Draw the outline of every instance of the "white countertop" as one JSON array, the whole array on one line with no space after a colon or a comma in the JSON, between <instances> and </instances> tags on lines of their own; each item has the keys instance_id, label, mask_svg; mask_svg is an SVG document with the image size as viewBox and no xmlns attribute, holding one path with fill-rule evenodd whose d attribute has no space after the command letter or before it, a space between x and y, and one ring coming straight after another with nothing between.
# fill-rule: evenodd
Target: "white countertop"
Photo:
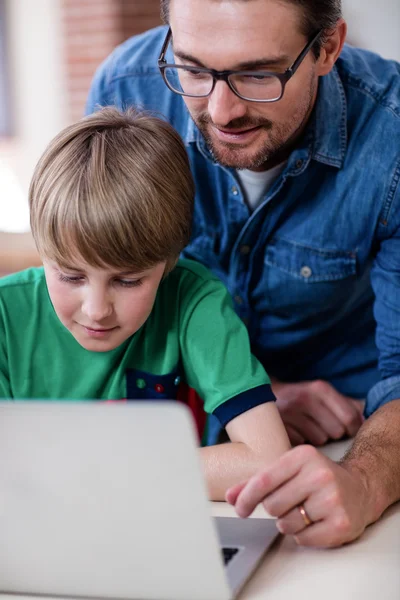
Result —
<instances>
[{"instance_id":1,"label":"white countertop","mask_svg":"<svg viewBox=\"0 0 400 600\"><path fill-rule=\"evenodd\" d=\"M400 600L400 502L389 509L378 522L368 528L359 540L340 548L323 550L298 547L291 536L280 536L240 595L238 600ZM336 460L342 456L349 445L349 441L332 444L323 449L325 454ZM212 513L216 516L235 516L233 508L223 503L212 503ZM260 506L252 516L270 518Z\"/></svg>"}]
</instances>

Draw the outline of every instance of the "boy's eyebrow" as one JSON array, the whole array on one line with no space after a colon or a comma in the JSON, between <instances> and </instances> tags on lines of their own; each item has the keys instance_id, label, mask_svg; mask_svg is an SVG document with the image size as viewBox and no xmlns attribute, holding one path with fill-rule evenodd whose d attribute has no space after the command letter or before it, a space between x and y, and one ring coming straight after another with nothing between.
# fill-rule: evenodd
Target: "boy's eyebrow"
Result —
<instances>
[{"instance_id":1,"label":"boy's eyebrow","mask_svg":"<svg viewBox=\"0 0 400 600\"><path fill-rule=\"evenodd\" d=\"M138 272L136 272L131 270L129 271L122 271L117 273L119 277L120 276L130 276L139 277L143 276L146 271Z\"/></svg>"},{"instance_id":2,"label":"boy's eyebrow","mask_svg":"<svg viewBox=\"0 0 400 600\"><path fill-rule=\"evenodd\" d=\"M131 270L121 271L119 271L115 270L112 274L112 275L117 276L131 276L138 277L142 276L146 272L144 271L139 273ZM63 265L58 265L61 266L59 267L68 271L73 271L81 273L85 273L85 269L78 268L75 266L65 264Z\"/></svg>"},{"instance_id":3,"label":"boy's eyebrow","mask_svg":"<svg viewBox=\"0 0 400 600\"><path fill-rule=\"evenodd\" d=\"M55 264L54 267L56 268L60 268L64 270L82 272L84 272L84 270L76 267L77 266L73 266L66 264Z\"/></svg>"},{"instance_id":4,"label":"boy's eyebrow","mask_svg":"<svg viewBox=\"0 0 400 600\"><path fill-rule=\"evenodd\" d=\"M147 272L151 270L151 267L150 267L139 272L132 269L127 269L119 271L117 268L109 267L112 276L129 276L133 277L138 278L145 276ZM54 261L53 268L56 269L61 269L69 271L73 271L85 274L85 269L80 268L66 263L60 264L62 263L55 263ZM107 267L104 268L107 269Z\"/></svg>"},{"instance_id":5,"label":"boy's eyebrow","mask_svg":"<svg viewBox=\"0 0 400 600\"><path fill-rule=\"evenodd\" d=\"M267 57L259 59L252 61L245 61L237 64L232 70L253 70L259 67L268 66L272 67L279 66L284 66L288 64L291 59L288 55L281 55L279 56L271 57ZM178 50L174 52L177 57L183 61L187 61L195 64L200 67L209 68L201 62L201 61L187 53Z\"/></svg>"}]
</instances>

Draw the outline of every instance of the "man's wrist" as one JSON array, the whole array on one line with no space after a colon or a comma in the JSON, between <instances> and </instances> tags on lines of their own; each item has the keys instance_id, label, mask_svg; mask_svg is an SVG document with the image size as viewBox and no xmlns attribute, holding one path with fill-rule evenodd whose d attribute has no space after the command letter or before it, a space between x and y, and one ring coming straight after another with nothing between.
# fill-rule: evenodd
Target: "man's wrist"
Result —
<instances>
[{"instance_id":1,"label":"man's wrist","mask_svg":"<svg viewBox=\"0 0 400 600\"><path fill-rule=\"evenodd\" d=\"M371 472L358 459L349 457L347 460L345 456L339 463L349 474L352 478L357 483L361 493L360 502L360 508L364 513L367 525L374 523L383 513L387 506L384 501L382 490L377 489L376 483L371 476Z\"/></svg>"}]
</instances>

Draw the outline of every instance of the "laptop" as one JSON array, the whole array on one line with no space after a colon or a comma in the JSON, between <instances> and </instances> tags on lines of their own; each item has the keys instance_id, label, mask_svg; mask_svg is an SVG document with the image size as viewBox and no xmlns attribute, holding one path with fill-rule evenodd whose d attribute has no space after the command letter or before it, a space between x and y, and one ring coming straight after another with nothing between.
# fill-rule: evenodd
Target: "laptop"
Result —
<instances>
[{"instance_id":1,"label":"laptop","mask_svg":"<svg viewBox=\"0 0 400 600\"><path fill-rule=\"evenodd\" d=\"M7 593L104 599L159 600L228 600L235 597L278 534L274 521L270 519L211 518L191 414L185 406L176 402L137 402L118 404L87 402L29 402L0 402L0 593Z\"/></svg>"}]
</instances>

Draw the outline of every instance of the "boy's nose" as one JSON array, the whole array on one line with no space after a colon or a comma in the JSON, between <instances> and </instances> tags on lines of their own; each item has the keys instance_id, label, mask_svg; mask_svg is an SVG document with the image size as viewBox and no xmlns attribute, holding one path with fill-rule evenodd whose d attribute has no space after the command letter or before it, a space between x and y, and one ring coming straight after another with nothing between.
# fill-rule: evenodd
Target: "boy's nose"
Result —
<instances>
[{"instance_id":1,"label":"boy's nose","mask_svg":"<svg viewBox=\"0 0 400 600\"><path fill-rule=\"evenodd\" d=\"M82 305L82 311L88 318L92 324L99 323L107 318L112 314L113 310L113 306L111 300L105 295L94 294L90 294L85 300Z\"/></svg>"}]
</instances>

